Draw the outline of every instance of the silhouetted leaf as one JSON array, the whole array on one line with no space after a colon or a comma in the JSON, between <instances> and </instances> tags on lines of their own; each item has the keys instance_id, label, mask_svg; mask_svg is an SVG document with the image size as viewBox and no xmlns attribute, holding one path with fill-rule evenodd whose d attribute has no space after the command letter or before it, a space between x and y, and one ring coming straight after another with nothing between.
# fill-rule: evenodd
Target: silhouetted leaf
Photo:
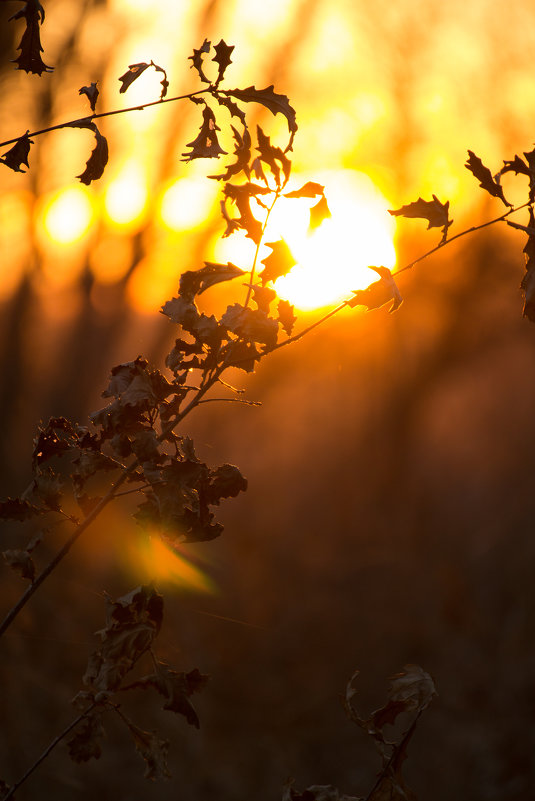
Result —
<instances>
[{"instance_id":1,"label":"silhouetted leaf","mask_svg":"<svg viewBox=\"0 0 535 801\"><path fill-rule=\"evenodd\" d=\"M309 232L317 228L327 219L333 217L328 206L327 201L324 195L322 195L319 201L310 210Z\"/></svg>"},{"instance_id":2,"label":"silhouetted leaf","mask_svg":"<svg viewBox=\"0 0 535 801\"><path fill-rule=\"evenodd\" d=\"M246 127L246 115L244 111L235 103L227 96L222 96L218 91L216 98L219 104L225 106L228 110L232 116L238 117L241 121L245 129Z\"/></svg>"},{"instance_id":3,"label":"silhouetted leaf","mask_svg":"<svg viewBox=\"0 0 535 801\"><path fill-rule=\"evenodd\" d=\"M2 555L6 563L23 578L33 582L35 577L35 566L28 550L16 549L10 549L2 552Z\"/></svg>"},{"instance_id":4,"label":"silhouetted leaf","mask_svg":"<svg viewBox=\"0 0 535 801\"><path fill-rule=\"evenodd\" d=\"M278 304L278 319L287 335L291 337L292 330L297 318L294 314L294 306L289 303L289 301L281 299Z\"/></svg>"},{"instance_id":5,"label":"silhouetted leaf","mask_svg":"<svg viewBox=\"0 0 535 801\"><path fill-rule=\"evenodd\" d=\"M150 63L142 62L129 65L128 70L121 76L117 79L122 83L119 92L124 94L130 86L150 65Z\"/></svg>"},{"instance_id":6,"label":"silhouetted leaf","mask_svg":"<svg viewBox=\"0 0 535 801\"><path fill-rule=\"evenodd\" d=\"M101 133L93 122L89 127L93 130L96 140L96 144L87 162L84 172L78 176L81 182L88 185L94 180L98 180L102 175L105 167L108 161L108 146L106 138Z\"/></svg>"},{"instance_id":7,"label":"silhouetted leaf","mask_svg":"<svg viewBox=\"0 0 535 801\"><path fill-rule=\"evenodd\" d=\"M26 134L19 138L12 148L0 157L0 162L17 172L27 172L21 169L21 164L25 164L29 168L28 157L31 144L34 144L33 140L29 140L29 130Z\"/></svg>"},{"instance_id":8,"label":"silhouetted leaf","mask_svg":"<svg viewBox=\"0 0 535 801\"><path fill-rule=\"evenodd\" d=\"M442 227L443 238L442 241L446 242L447 232L454 220L449 220L449 200L443 205L433 193L431 201L426 201L420 197L416 201L395 210L389 210L389 213L394 216L401 216L409 218L422 218L428 221L428 229L435 227Z\"/></svg>"},{"instance_id":9,"label":"silhouetted leaf","mask_svg":"<svg viewBox=\"0 0 535 801\"><path fill-rule=\"evenodd\" d=\"M247 128L244 129L243 138L234 126L231 126L236 144L234 152L236 156L236 161L226 167L226 172L219 175L210 175L209 178L228 181L233 175L237 174L243 170L248 178L250 175L249 162L251 155L251 138Z\"/></svg>"},{"instance_id":10,"label":"silhouetted leaf","mask_svg":"<svg viewBox=\"0 0 535 801\"><path fill-rule=\"evenodd\" d=\"M164 76L160 82L162 87L160 95L160 100L162 100L166 97L169 85L169 81L167 79L167 74L164 68L156 64L151 60L150 66L152 66L157 72L161 72Z\"/></svg>"},{"instance_id":11,"label":"silhouetted leaf","mask_svg":"<svg viewBox=\"0 0 535 801\"><path fill-rule=\"evenodd\" d=\"M395 311L402 304L402 297L391 273L386 267L379 267L371 266L370 269L372 269L380 275L380 280L373 283L368 288L353 291L354 298L349 301L347 305L354 307L358 305L367 306L369 310L381 307L392 299L393 302L389 312Z\"/></svg>"},{"instance_id":12,"label":"silhouetted leaf","mask_svg":"<svg viewBox=\"0 0 535 801\"><path fill-rule=\"evenodd\" d=\"M258 308L267 313L269 313L269 307L272 301L277 297L277 293L272 289L268 287L263 287L259 285L252 286L253 300L257 305Z\"/></svg>"},{"instance_id":13,"label":"silhouetted leaf","mask_svg":"<svg viewBox=\"0 0 535 801\"><path fill-rule=\"evenodd\" d=\"M249 484L236 465L224 464L215 469L210 470L208 485L205 488L205 497L207 502L211 505L219 505L220 501L227 498L235 497L241 492L245 492Z\"/></svg>"},{"instance_id":14,"label":"silhouetted leaf","mask_svg":"<svg viewBox=\"0 0 535 801\"><path fill-rule=\"evenodd\" d=\"M104 728L102 722L102 710L93 710L80 721L67 741L67 745L70 757L74 762L79 763L87 762L91 759L99 759L102 752L100 741L104 734Z\"/></svg>"},{"instance_id":15,"label":"silhouetted leaf","mask_svg":"<svg viewBox=\"0 0 535 801\"><path fill-rule=\"evenodd\" d=\"M512 205L505 199L502 188L492 175L491 171L482 163L481 159L474 154L472 150L468 150L468 159L465 165L468 170L480 181L480 186L493 196L499 198L507 207Z\"/></svg>"},{"instance_id":16,"label":"silhouetted leaf","mask_svg":"<svg viewBox=\"0 0 535 801\"><path fill-rule=\"evenodd\" d=\"M384 706L372 713L370 721L375 730L382 730L385 725L393 725L399 714L409 712L418 713L425 710L437 693L431 676L418 665L405 665L404 670L392 678L387 702Z\"/></svg>"},{"instance_id":17,"label":"silhouetted leaf","mask_svg":"<svg viewBox=\"0 0 535 801\"><path fill-rule=\"evenodd\" d=\"M213 112L206 104L203 109L203 122L201 126L200 131L197 138L186 145L193 149L188 153L183 153L182 161L188 162L197 158L217 158L220 154L227 154L220 146L218 141L216 132L220 130L216 123L215 117Z\"/></svg>"},{"instance_id":18,"label":"silhouetted leaf","mask_svg":"<svg viewBox=\"0 0 535 801\"><path fill-rule=\"evenodd\" d=\"M214 47L216 55L211 59L218 64L218 74L215 85L218 86L222 79L227 68L231 62L231 54L234 49L234 46L230 46L225 43L223 39Z\"/></svg>"},{"instance_id":19,"label":"silhouetted leaf","mask_svg":"<svg viewBox=\"0 0 535 801\"><path fill-rule=\"evenodd\" d=\"M26 500L23 500L19 498L8 498L7 500L0 502L0 519L7 520L13 520L21 522L29 519L42 513L42 510L37 507Z\"/></svg>"},{"instance_id":20,"label":"silhouetted leaf","mask_svg":"<svg viewBox=\"0 0 535 801\"><path fill-rule=\"evenodd\" d=\"M189 699L194 693L199 692L206 686L209 676L201 674L196 668L188 673L174 671L164 662L158 661L155 665L155 672L130 685L129 688L155 688L160 695L166 698L163 709L184 716L189 724L199 729L199 718Z\"/></svg>"},{"instance_id":21,"label":"silhouetted leaf","mask_svg":"<svg viewBox=\"0 0 535 801\"><path fill-rule=\"evenodd\" d=\"M276 344L278 329L278 325L276 320L269 318L267 314L259 309L246 308L237 303L229 306L221 318L221 321L228 329L242 338L261 343L271 347Z\"/></svg>"},{"instance_id":22,"label":"silhouetted leaf","mask_svg":"<svg viewBox=\"0 0 535 801\"><path fill-rule=\"evenodd\" d=\"M521 288L524 294L524 299L523 316L527 317L530 321L535 322L535 217L532 206L530 208L530 216L529 223L528 240L523 250L525 257L525 262L526 272L521 283Z\"/></svg>"},{"instance_id":23,"label":"silhouetted leaf","mask_svg":"<svg viewBox=\"0 0 535 801\"><path fill-rule=\"evenodd\" d=\"M26 27L18 47L21 52L17 59L13 61L18 65L16 69L21 69L29 73L40 75L44 72L52 72L53 68L46 65L41 58L41 54L43 50L40 39L40 24L44 23L45 15L44 9L39 0L28 0L21 9L9 18L9 21L24 18L26 22Z\"/></svg>"},{"instance_id":24,"label":"silhouetted leaf","mask_svg":"<svg viewBox=\"0 0 535 801\"><path fill-rule=\"evenodd\" d=\"M284 194L284 197L289 198L313 198L319 195L324 195L324 187L318 183L310 181L308 181L299 189Z\"/></svg>"},{"instance_id":25,"label":"silhouetted leaf","mask_svg":"<svg viewBox=\"0 0 535 801\"><path fill-rule=\"evenodd\" d=\"M197 295L199 295L215 284L233 279L246 274L243 270L230 262L226 264L219 263L205 262L205 267L192 271L187 271L181 275L180 282L180 295L191 300Z\"/></svg>"},{"instance_id":26,"label":"silhouetted leaf","mask_svg":"<svg viewBox=\"0 0 535 801\"><path fill-rule=\"evenodd\" d=\"M91 111L95 112L96 107L96 103L99 93L96 82L92 82L89 86L84 86L79 89L79 95L85 94L89 100Z\"/></svg>"},{"instance_id":27,"label":"silhouetted leaf","mask_svg":"<svg viewBox=\"0 0 535 801\"><path fill-rule=\"evenodd\" d=\"M285 241L282 239L275 242L265 244L272 249L271 253L260 262L265 265L264 269L259 275L263 287L269 281L275 281L280 277L287 274L296 263L297 263Z\"/></svg>"},{"instance_id":28,"label":"silhouetted leaf","mask_svg":"<svg viewBox=\"0 0 535 801\"><path fill-rule=\"evenodd\" d=\"M145 731L136 726L130 721L123 718L127 725L133 738L136 748L146 763L146 767L144 777L153 780L159 780L171 777L167 762L168 753L170 744L168 740L159 738L155 732Z\"/></svg>"},{"instance_id":29,"label":"silhouetted leaf","mask_svg":"<svg viewBox=\"0 0 535 801\"><path fill-rule=\"evenodd\" d=\"M535 198L535 150L528 152L524 152L527 163L522 160L518 155L515 155L514 160L510 161L504 160L504 165L500 171L500 175L504 174L511 171L518 175L519 174L526 174L529 178L530 186L529 199L532 203Z\"/></svg>"},{"instance_id":30,"label":"silhouetted leaf","mask_svg":"<svg viewBox=\"0 0 535 801\"><path fill-rule=\"evenodd\" d=\"M204 73L203 68L203 54L210 52L211 42L205 39L202 45L199 49L194 49L193 56L188 57L192 62L191 68L196 68L202 82L211 83Z\"/></svg>"},{"instance_id":31,"label":"silhouetted leaf","mask_svg":"<svg viewBox=\"0 0 535 801\"><path fill-rule=\"evenodd\" d=\"M256 102L262 104L274 114L281 113L286 117L289 131L293 134L297 131L296 113L289 103L288 96L274 93L274 85L271 85L259 91L255 86L250 86L242 90L239 89L224 91L223 94L229 95L245 102Z\"/></svg>"},{"instance_id":32,"label":"silhouetted leaf","mask_svg":"<svg viewBox=\"0 0 535 801\"><path fill-rule=\"evenodd\" d=\"M98 690L117 690L125 676L139 659L151 646L160 629L163 615L163 599L151 585L143 585L114 601L106 597L106 627L98 632L102 643L90 657L83 681Z\"/></svg>"},{"instance_id":33,"label":"silhouetted leaf","mask_svg":"<svg viewBox=\"0 0 535 801\"><path fill-rule=\"evenodd\" d=\"M251 239L257 244L259 244L262 236L262 225L258 219L253 215L250 205L251 198L269 191L268 189L257 185L248 183L243 185L238 185L227 183L224 187L223 191L226 198L232 199L235 203L240 213L240 217L231 221L240 228L246 231L246 236Z\"/></svg>"},{"instance_id":34,"label":"silhouetted leaf","mask_svg":"<svg viewBox=\"0 0 535 801\"><path fill-rule=\"evenodd\" d=\"M270 137L266 136L260 126L257 126L258 149L260 154L259 159L269 166L278 186L280 186L280 172L281 166L286 180L288 180L291 169L291 163L280 147L274 147L270 141Z\"/></svg>"}]
</instances>

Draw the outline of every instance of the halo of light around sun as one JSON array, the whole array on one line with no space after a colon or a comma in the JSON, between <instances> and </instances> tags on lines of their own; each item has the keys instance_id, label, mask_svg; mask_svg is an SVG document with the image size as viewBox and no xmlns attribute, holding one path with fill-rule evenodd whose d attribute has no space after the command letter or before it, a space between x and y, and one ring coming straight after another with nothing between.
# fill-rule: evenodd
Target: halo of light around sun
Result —
<instances>
[{"instance_id":1,"label":"halo of light around sun","mask_svg":"<svg viewBox=\"0 0 535 801\"><path fill-rule=\"evenodd\" d=\"M395 264L396 256L393 241L395 222L388 212L388 201L366 174L352 170L320 172L313 177L303 176L293 180L291 188L298 187L308 180L313 180L325 186L325 195L332 215L315 230L308 232L309 209L318 200L294 200L281 198L270 219L266 237L268 242L281 237L285 239L298 263L289 274L276 280L275 288L280 297L289 301L303 311L335 304L350 296L352 290L364 288L377 279L377 274L369 269L370 265L382 265L391 269Z\"/></svg>"}]
</instances>

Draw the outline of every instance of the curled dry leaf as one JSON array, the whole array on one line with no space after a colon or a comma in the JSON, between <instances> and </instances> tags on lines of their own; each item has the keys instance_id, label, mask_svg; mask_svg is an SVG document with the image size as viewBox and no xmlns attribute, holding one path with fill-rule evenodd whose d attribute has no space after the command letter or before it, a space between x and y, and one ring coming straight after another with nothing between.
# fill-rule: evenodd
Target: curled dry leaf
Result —
<instances>
[{"instance_id":1,"label":"curled dry leaf","mask_svg":"<svg viewBox=\"0 0 535 801\"><path fill-rule=\"evenodd\" d=\"M86 164L86 167L83 173L77 176L83 184L89 185L93 180L97 180L102 176L109 157L107 139L101 134L96 125L93 123L89 126L82 127L91 127L95 135L96 144Z\"/></svg>"},{"instance_id":2,"label":"curled dry leaf","mask_svg":"<svg viewBox=\"0 0 535 801\"><path fill-rule=\"evenodd\" d=\"M380 280L373 283L365 289L355 290L353 292L354 297L346 304L353 308L358 305L362 305L367 306L368 310L379 308L391 300L393 301L392 305L388 311L392 312L398 309L402 302L402 297L391 273L386 267L382 266L378 267L373 266L369 267L380 275Z\"/></svg>"},{"instance_id":3,"label":"curled dry leaf","mask_svg":"<svg viewBox=\"0 0 535 801\"><path fill-rule=\"evenodd\" d=\"M99 93L96 82L92 82L89 86L84 86L79 89L79 95L86 95L90 104L90 108L94 113L96 108L96 103Z\"/></svg>"},{"instance_id":4,"label":"curled dry leaf","mask_svg":"<svg viewBox=\"0 0 535 801\"><path fill-rule=\"evenodd\" d=\"M454 221L449 219L449 201L442 203L438 200L437 196L433 194L431 201L427 201L419 196L418 200L394 210L389 210L389 213L394 216L402 216L408 218L420 218L428 220L428 229L435 227L442 227L443 238L442 241L445 242L447 237L447 231Z\"/></svg>"},{"instance_id":5,"label":"curled dry leaf","mask_svg":"<svg viewBox=\"0 0 535 801\"><path fill-rule=\"evenodd\" d=\"M17 65L17 69L21 69L29 73L40 75L44 72L52 72L53 68L46 65L40 56L43 51L40 39L40 25L44 22L45 16L44 8L38 0L27 0L22 8L10 17L9 21L25 18L26 27L18 47L20 54L14 61Z\"/></svg>"},{"instance_id":6,"label":"curled dry leaf","mask_svg":"<svg viewBox=\"0 0 535 801\"><path fill-rule=\"evenodd\" d=\"M29 130L24 135L18 139L14 146L0 157L0 163L4 164L15 172L27 172L21 169L22 164L29 168L28 158L31 144L34 144L33 140L29 140Z\"/></svg>"},{"instance_id":7,"label":"curled dry leaf","mask_svg":"<svg viewBox=\"0 0 535 801\"><path fill-rule=\"evenodd\" d=\"M511 204L505 199L502 188L498 182L493 176L489 168L484 165L479 157L477 157L473 151L468 150L468 159L465 166L480 182L480 187L484 189L491 195L500 199L506 206L511 207Z\"/></svg>"},{"instance_id":8,"label":"curled dry leaf","mask_svg":"<svg viewBox=\"0 0 535 801\"><path fill-rule=\"evenodd\" d=\"M188 57L192 62L191 68L196 69L201 80L206 83L211 83L204 73L203 68L203 55L210 52L211 44L209 40L205 39L203 43L199 49L193 49L193 55Z\"/></svg>"},{"instance_id":9,"label":"curled dry leaf","mask_svg":"<svg viewBox=\"0 0 535 801\"><path fill-rule=\"evenodd\" d=\"M263 287L269 281L275 282L280 277L286 275L297 262L286 242L282 239L277 241L265 244L273 251L260 262L265 265L264 269L259 275Z\"/></svg>"}]
</instances>

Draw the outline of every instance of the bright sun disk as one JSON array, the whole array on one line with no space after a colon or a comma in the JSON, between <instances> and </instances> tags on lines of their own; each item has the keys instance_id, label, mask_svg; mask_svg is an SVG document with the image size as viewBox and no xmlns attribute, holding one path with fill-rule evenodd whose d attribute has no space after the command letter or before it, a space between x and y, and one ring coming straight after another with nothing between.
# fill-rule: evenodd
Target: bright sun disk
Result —
<instances>
[{"instance_id":1,"label":"bright sun disk","mask_svg":"<svg viewBox=\"0 0 535 801\"><path fill-rule=\"evenodd\" d=\"M377 279L377 274L368 268L372 265L382 265L391 269L395 265L396 257L393 241L395 222L388 213L388 202L367 175L355 171L345 170L322 173L312 179L325 186L325 194L332 216L324 221L318 229L308 233L309 207L318 201L282 199L275 209L269 224L266 241L271 241L280 236L284 238L298 263L287 275L277 280L275 286L278 294L303 311L335 304L351 296L351 291L365 287Z\"/></svg>"}]
</instances>

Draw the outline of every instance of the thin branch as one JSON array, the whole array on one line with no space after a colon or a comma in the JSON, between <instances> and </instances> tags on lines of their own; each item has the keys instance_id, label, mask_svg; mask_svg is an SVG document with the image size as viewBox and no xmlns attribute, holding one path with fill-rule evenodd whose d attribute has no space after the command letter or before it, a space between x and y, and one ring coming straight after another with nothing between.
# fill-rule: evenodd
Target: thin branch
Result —
<instances>
[{"instance_id":1,"label":"thin branch","mask_svg":"<svg viewBox=\"0 0 535 801\"><path fill-rule=\"evenodd\" d=\"M210 86L184 95L161 99L126 108L91 114L71 121L65 122L36 131L27 133L28 138L35 137L52 131L70 127L76 127L80 123L87 123L102 118L114 115L136 111L142 111L150 107L180 100L188 99L212 91ZM21 138L20 136L0 143L0 148L17 142Z\"/></svg>"},{"instance_id":2,"label":"thin branch","mask_svg":"<svg viewBox=\"0 0 535 801\"><path fill-rule=\"evenodd\" d=\"M245 399L239 398L207 398L199 401L199 405L201 404L215 402L219 402L240 403L245 405L254 406L260 406L263 404L259 401L253 401Z\"/></svg>"},{"instance_id":3,"label":"thin branch","mask_svg":"<svg viewBox=\"0 0 535 801\"><path fill-rule=\"evenodd\" d=\"M393 277L411 268L428 257L459 238L487 227L504 220L512 214L522 209L533 205L533 201L529 201L519 206L510 208L503 214L491 220L476 226L469 228L442 242L421 256L399 269L392 272Z\"/></svg>"},{"instance_id":4,"label":"thin branch","mask_svg":"<svg viewBox=\"0 0 535 801\"><path fill-rule=\"evenodd\" d=\"M97 702L93 702L84 712L79 715L57 736L53 740L34 763L16 783L10 787L6 795L2 796L2 801L8 801L18 789L32 774L47 757L58 744L97 706Z\"/></svg>"}]
</instances>

